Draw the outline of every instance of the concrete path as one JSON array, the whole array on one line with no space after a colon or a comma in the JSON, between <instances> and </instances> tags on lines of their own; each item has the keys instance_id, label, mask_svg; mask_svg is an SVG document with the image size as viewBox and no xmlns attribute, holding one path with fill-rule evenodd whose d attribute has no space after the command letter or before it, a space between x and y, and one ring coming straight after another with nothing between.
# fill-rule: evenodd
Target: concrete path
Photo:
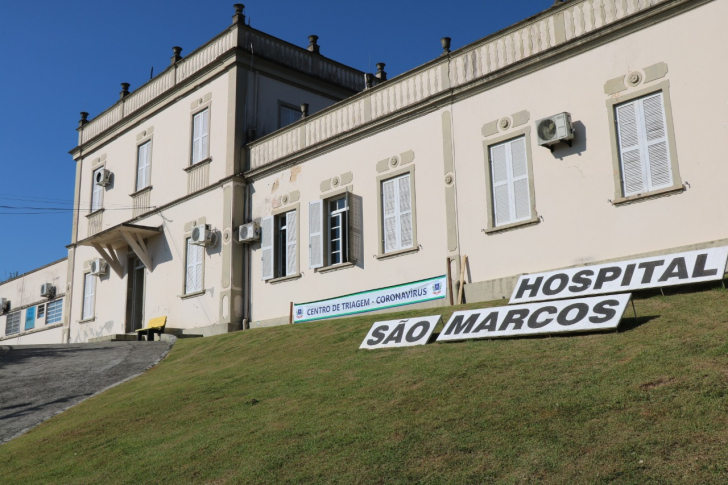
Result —
<instances>
[{"instance_id":1,"label":"concrete path","mask_svg":"<svg viewBox=\"0 0 728 485\"><path fill-rule=\"evenodd\" d=\"M107 388L137 375L161 360L171 348L173 342L108 342L88 344L18 346L0 346L0 443L10 440L58 413Z\"/></svg>"}]
</instances>

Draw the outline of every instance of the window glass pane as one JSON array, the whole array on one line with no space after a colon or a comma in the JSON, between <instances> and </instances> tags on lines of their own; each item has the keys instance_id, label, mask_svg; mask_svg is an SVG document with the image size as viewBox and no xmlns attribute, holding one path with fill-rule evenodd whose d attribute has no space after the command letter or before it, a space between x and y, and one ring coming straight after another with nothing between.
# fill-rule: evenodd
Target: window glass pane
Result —
<instances>
[{"instance_id":1,"label":"window glass pane","mask_svg":"<svg viewBox=\"0 0 728 485\"><path fill-rule=\"evenodd\" d=\"M40 304L42 305L38 305L37 310L37 318L39 319L44 317L45 313L45 304Z\"/></svg>"},{"instance_id":2,"label":"window glass pane","mask_svg":"<svg viewBox=\"0 0 728 485\"><path fill-rule=\"evenodd\" d=\"M5 334L8 335L19 333L20 329L20 312L14 312L16 313L9 314L6 318L6 327Z\"/></svg>"},{"instance_id":3,"label":"window glass pane","mask_svg":"<svg viewBox=\"0 0 728 485\"><path fill-rule=\"evenodd\" d=\"M46 322L46 324L59 323L62 319L63 299L59 299L48 303Z\"/></svg>"}]
</instances>

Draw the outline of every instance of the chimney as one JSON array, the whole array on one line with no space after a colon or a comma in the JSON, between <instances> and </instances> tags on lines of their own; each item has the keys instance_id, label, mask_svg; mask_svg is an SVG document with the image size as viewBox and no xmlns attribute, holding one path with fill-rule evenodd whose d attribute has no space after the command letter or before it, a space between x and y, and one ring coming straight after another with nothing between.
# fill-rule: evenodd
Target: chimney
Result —
<instances>
[{"instance_id":1,"label":"chimney","mask_svg":"<svg viewBox=\"0 0 728 485\"><path fill-rule=\"evenodd\" d=\"M232 24L238 24L245 25L245 16L243 13L245 6L242 4L238 3L233 5L235 10L235 14L231 17L233 18Z\"/></svg>"},{"instance_id":2,"label":"chimney","mask_svg":"<svg viewBox=\"0 0 728 485\"><path fill-rule=\"evenodd\" d=\"M129 90L130 84L128 83L121 83L122 90L120 93L120 99L122 99L129 95L130 94Z\"/></svg>"},{"instance_id":3,"label":"chimney","mask_svg":"<svg viewBox=\"0 0 728 485\"><path fill-rule=\"evenodd\" d=\"M173 49L173 55L171 58L171 65L173 65L180 61L182 58L181 54L182 50L182 47L176 46L175 46L171 49Z\"/></svg>"},{"instance_id":4,"label":"chimney","mask_svg":"<svg viewBox=\"0 0 728 485\"><path fill-rule=\"evenodd\" d=\"M79 121L79 126L77 127L81 128L86 124L88 123L87 117L88 119L89 113L87 112L81 112L80 114L81 118Z\"/></svg>"},{"instance_id":5,"label":"chimney","mask_svg":"<svg viewBox=\"0 0 728 485\"><path fill-rule=\"evenodd\" d=\"M309 104L305 103L303 103L302 105L301 103L300 109L302 114L302 118L306 118L308 116L309 108Z\"/></svg>"},{"instance_id":6,"label":"chimney","mask_svg":"<svg viewBox=\"0 0 728 485\"><path fill-rule=\"evenodd\" d=\"M386 64L381 62L376 64L377 69L377 73L374 75L381 81L386 81L387 79L387 74L384 70L385 65Z\"/></svg>"},{"instance_id":7,"label":"chimney","mask_svg":"<svg viewBox=\"0 0 728 485\"><path fill-rule=\"evenodd\" d=\"M320 54L320 47L317 43L319 37L316 35L309 35L308 38L310 43L307 49L315 54Z\"/></svg>"},{"instance_id":8,"label":"chimney","mask_svg":"<svg viewBox=\"0 0 728 485\"><path fill-rule=\"evenodd\" d=\"M441 39L441 43L443 50L443 51L441 55L446 55L450 53L451 39L450 37L444 37Z\"/></svg>"},{"instance_id":9,"label":"chimney","mask_svg":"<svg viewBox=\"0 0 728 485\"><path fill-rule=\"evenodd\" d=\"M373 87L373 83L374 75L370 73L366 73L364 74L365 78L365 89L369 89Z\"/></svg>"}]
</instances>

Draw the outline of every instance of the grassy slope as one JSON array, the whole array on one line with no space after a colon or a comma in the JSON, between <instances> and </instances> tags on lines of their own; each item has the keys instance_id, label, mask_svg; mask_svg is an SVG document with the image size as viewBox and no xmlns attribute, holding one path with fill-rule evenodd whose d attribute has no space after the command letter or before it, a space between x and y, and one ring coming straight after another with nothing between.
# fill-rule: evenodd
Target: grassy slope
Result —
<instances>
[{"instance_id":1,"label":"grassy slope","mask_svg":"<svg viewBox=\"0 0 728 485\"><path fill-rule=\"evenodd\" d=\"M0 483L104 483L373 482L628 482L677 482L724 483L728 478L728 292L722 289L637 300L641 320L625 319L622 332L554 338L484 341L373 351L356 350L373 320L390 319L371 316L254 331L178 342L166 360L146 374L86 402L0 448ZM429 310L406 313L433 314Z\"/></svg>"}]
</instances>

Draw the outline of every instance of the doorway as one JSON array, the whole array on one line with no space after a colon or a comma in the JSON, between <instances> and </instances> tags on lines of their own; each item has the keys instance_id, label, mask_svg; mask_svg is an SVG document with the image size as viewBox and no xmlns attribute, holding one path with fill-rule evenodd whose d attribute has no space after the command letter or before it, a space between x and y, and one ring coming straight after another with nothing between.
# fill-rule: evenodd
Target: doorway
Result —
<instances>
[{"instance_id":1,"label":"doorway","mask_svg":"<svg viewBox=\"0 0 728 485\"><path fill-rule=\"evenodd\" d=\"M144 325L144 296L145 274L145 268L140 259L134 257L129 259L129 271L128 278L126 332L130 333L142 328Z\"/></svg>"}]
</instances>

